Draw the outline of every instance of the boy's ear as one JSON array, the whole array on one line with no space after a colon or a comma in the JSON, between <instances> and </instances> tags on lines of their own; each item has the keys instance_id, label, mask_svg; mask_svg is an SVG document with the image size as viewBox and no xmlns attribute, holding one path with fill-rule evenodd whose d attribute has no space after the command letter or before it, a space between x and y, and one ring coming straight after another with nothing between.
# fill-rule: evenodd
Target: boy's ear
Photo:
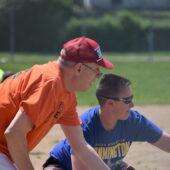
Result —
<instances>
[{"instance_id":1,"label":"boy's ear","mask_svg":"<svg viewBox=\"0 0 170 170\"><path fill-rule=\"evenodd\" d=\"M108 100L107 98L106 103L108 107L113 107L114 103L115 104L113 100L109 99Z\"/></svg>"},{"instance_id":2,"label":"boy's ear","mask_svg":"<svg viewBox=\"0 0 170 170\"><path fill-rule=\"evenodd\" d=\"M113 100L109 99L107 101L109 105L113 105Z\"/></svg>"}]
</instances>

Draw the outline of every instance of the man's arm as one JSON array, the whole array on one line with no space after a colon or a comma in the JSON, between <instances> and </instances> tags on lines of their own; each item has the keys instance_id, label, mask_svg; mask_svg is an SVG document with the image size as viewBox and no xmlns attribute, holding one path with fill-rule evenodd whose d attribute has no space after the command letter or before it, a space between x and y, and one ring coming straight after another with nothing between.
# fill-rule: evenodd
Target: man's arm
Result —
<instances>
[{"instance_id":1,"label":"man's arm","mask_svg":"<svg viewBox=\"0 0 170 170\"><path fill-rule=\"evenodd\" d=\"M98 155L92 147L88 144L86 142L83 136L82 130L80 126L69 126L61 125L61 127L65 135L68 140L71 147L75 155L82 163L88 167L88 170L106 170L110 170L109 168ZM78 169L74 169L74 170L78 170ZM81 169L79 169L79 170L83 170Z\"/></svg>"},{"instance_id":2,"label":"man's arm","mask_svg":"<svg viewBox=\"0 0 170 170\"><path fill-rule=\"evenodd\" d=\"M71 154L71 159L72 169L75 170L87 170L88 168L82 163L83 162L79 160L75 155L76 154Z\"/></svg>"},{"instance_id":3,"label":"man's arm","mask_svg":"<svg viewBox=\"0 0 170 170\"><path fill-rule=\"evenodd\" d=\"M160 138L157 142L153 143L153 145L167 152L170 152L170 134L169 134L165 132L163 132L162 136Z\"/></svg>"},{"instance_id":4,"label":"man's arm","mask_svg":"<svg viewBox=\"0 0 170 170\"><path fill-rule=\"evenodd\" d=\"M27 142L27 134L34 126L30 119L20 110L19 110L14 118L10 124L5 131L5 133L4 133L6 138L9 151L15 163L20 170L32 170L34 169L31 163L29 156Z\"/></svg>"}]
</instances>

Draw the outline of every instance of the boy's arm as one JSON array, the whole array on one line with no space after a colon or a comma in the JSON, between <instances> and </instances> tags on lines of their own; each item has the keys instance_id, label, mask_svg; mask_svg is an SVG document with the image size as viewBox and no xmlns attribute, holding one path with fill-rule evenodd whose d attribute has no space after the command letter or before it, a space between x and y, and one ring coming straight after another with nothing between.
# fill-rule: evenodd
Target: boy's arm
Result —
<instances>
[{"instance_id":1,"label":"boy's arm","mask_svg":"<svg viewBox=\"0 0 170 170\"><path fill-rule=\"evenodd\" d=\"M169 134L165 132L163 132L162 136L160 138L157 142L153 143L153 145L167 152L170 152L170 134Z\"/></svg>"},{"instance_id":2,"label":"boy's arm","mask_svg":"<svg viewBox=\"0 0 170 170\"><path fill-rule=\"evenodd\" d=\"M110 169L103 161L98 155L92 147L85 141L81 127L82 126L69 126L61 125L61 129L62 128L65 135L68 140L71 147L74 153L74 154L77 158L79 160L86 166L87 166L89 170L100 170L98 169L106 170L110 170Z\"/></svg>"}]
</instances>

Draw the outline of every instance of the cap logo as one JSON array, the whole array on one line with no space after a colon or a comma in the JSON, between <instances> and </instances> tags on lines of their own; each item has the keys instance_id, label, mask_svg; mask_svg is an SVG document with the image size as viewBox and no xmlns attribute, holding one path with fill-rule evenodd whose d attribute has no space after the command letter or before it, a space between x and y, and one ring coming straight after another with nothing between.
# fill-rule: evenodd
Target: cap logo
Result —
<instances>
[{"instance_id":1,"label":"cap logo","mask_svg":"<svg viewBox=\"0 0 170 170\"><path fill-rule=\"evenodd\" d=\"M97 61L102 59L102 54L100 48L101 47L97 47L97 48L93 50L96 52L97 56Z\"/></svg>"}]
</instances>

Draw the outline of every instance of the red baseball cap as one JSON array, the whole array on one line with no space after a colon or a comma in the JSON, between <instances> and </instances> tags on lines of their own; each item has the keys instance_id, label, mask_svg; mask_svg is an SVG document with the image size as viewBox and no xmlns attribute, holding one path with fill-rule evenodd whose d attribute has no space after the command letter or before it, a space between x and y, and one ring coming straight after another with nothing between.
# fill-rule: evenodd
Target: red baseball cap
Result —
<instances>
[{"instance_id":1,"label":"red baseball cap","mask_svg":"<svg viewBox=\"0 0 170 170\"><path fill-rule=\"evenodd\" d=\"M114 65L109 61L103 58L102 55L99 44L95 41L89 38L85 37L78 37L80 38L76 38L67 42L63 45L63 48L60 53L60 57L66 60L76 62L86 63L90 62L95 63L105 68L110 69L114 68Z\"/></svg>"}]
</instances>

